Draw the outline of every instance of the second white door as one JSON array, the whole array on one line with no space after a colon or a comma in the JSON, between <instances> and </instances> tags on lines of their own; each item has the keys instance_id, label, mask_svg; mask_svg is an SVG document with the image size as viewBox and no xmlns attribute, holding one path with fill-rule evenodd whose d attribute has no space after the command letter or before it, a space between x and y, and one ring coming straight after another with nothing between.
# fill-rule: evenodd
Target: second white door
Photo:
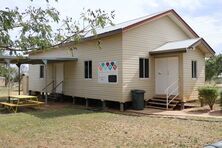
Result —
<instances>
[{"instance_id":1,"label":"second white door","mask_svg":"<svg viewBox=\"0 0 222 148\"><path fill-rule=\"evenodd\" d=\"M61 83L64 79L64 78L63 63L59 63L55 64L55 86L57 86L55 91L57 92L55 93L62 93L63 89L63 84Z\"/></svg>"}]
</instances>

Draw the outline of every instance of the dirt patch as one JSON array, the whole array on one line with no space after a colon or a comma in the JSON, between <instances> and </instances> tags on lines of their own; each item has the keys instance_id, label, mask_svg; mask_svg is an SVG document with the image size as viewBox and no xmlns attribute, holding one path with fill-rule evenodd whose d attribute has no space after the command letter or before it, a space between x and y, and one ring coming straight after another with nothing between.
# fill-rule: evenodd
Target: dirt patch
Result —
<instances>
[{"instance_id":1,"label":"dirt patch","mask_svg":"<svg viewBox=\"0 0 222 148\"><path fill-rule=\"evenodd\" d=\"M212 116L222 116L222 110L215 110L217 111L212 111L208 113Z\"/></svg>"},{"instance_id":2,"label":"dirt patch","mask_svg":"<svg viewBox=\"0 0 222 148\"><path fill-rule=\"evenodd\" d=\"M209 113L210 111L210 109L206 108L193 108L195 109L185 110L186 113L195 114L200 114Z\"/></svg>"}]
</instances>

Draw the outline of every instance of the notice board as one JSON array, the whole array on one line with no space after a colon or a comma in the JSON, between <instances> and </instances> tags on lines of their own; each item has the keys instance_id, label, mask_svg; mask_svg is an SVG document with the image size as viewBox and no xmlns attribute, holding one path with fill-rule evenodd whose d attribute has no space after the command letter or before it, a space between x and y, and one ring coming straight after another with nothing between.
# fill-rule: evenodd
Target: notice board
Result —
<instances>
[{"instance_id":1,"label":"notice board","mask_svg":"<svg viewBox=\"0 0 222 148\"><path fill-rule=\"evenodd\" d=\"M109 83L117 83L118 81L118 66L116 61L106 61L102 62L99 62L98 67L98 83L108 84Z\"/></svg>"}]
</instances>

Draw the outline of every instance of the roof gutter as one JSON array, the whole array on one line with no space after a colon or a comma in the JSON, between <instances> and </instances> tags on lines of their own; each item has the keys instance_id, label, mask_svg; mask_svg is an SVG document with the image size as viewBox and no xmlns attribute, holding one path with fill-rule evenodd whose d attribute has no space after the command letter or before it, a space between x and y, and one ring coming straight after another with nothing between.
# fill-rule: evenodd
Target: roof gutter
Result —
<instances>
[{"instance_id":1,"label":"roof gutter","mask_svg":"<svg viewBox=\"0 0 222 148\"><path fill-rule=\"evenodd\" d=\"M180 52L186 52L186 48L177 48L179 49L174 49L162 51L150 51L149 53L150 55L161 54L171 53Z\"/></svg>"}]
</instances>

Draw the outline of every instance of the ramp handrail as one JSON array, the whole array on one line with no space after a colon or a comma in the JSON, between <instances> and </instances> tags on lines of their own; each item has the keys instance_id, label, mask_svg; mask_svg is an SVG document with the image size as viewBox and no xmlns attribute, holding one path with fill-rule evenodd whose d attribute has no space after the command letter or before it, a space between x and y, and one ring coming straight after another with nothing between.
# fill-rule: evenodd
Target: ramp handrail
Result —
<instances>
[{"instance_id":1,"label":"ramp handrail","mask_svg":"<svg viewBox=\"0 0 222 148\"><path fill-rule=\"evenodd\" d=\"M63 80L57 84L52 90L52 92L56 90L56 88L62 84L63 84Z\"/></svg>"},{"instance_id":2,"label":"ramp handrail","mask_svg":"<svg viewBox=\"0 0 222 148\"><path fill-rule=\"evenodd\" d=\"M42 90L43 91L47 88L54 83L54 80L52 81L45 86Z\"/></svg>"},{"instance_id":3,"label":"ramp handrail","mask_svg":"<svg viewBox=\"0 0 222 148\"><path fill-rule=\"evenodd\" d=\"M179 97L179 90L178 92L179 89L178 84L178 80L175 81L167 87L165 91L166 95L166 100L167 98L166 105L166 109L170 108L169 107L169 105L178 95ZM169 101L169 98L176 90L177 92L173 98ZM174 86L178 86L176 88L169 92L170 88L176 87Z\"/></svg>"}]
</instances>

